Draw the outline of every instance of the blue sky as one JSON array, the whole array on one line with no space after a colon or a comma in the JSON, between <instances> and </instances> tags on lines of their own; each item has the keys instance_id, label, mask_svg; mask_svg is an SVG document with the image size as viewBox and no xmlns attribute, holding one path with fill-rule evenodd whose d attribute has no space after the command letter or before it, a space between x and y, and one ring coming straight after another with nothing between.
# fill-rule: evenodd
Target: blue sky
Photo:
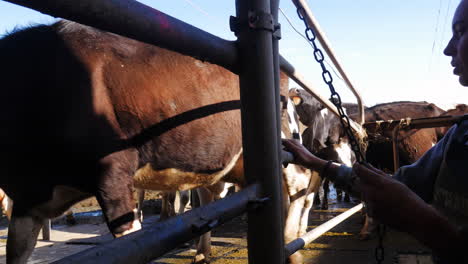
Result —
<instances>
[{"instance_id":1,"label":"blue sky","mask_svg":"<svg viewBox=\"0 0 468 264\"><path fill-rule=\"evenodd\" d=\"M327 0L309 1L309 5L331 43L332 47L352 82L362 95L366 105L371 106L378 103L402 100L420 101L425 100L446 108L456 103L468 103L468 88L460 86L456 77L452 73L449 58L443 55L442 51L450 37L451 18L459 0L413 0L409 1L383 0ZM234 36L229 30L229 15L235 15L234 1L222 0L142 0L141 2L223 38L233 40ZM321 70L313 58L313 51L307 42L295 32L280 12L280 22L282 26L282 39L280 43L280 53L294 65L323 95L328 96L329 92L321 79ZM34 11L5 2L0 1L0 34L17 26L22 26L37 23L50 23L54 19ZM304 25L297 17L295 8L290 1L282 0L280 6L299 32L304 32ZM334 75L335 87L345 101L351 102L355 100L340 79Z\"/></svg>"}]
</instances>

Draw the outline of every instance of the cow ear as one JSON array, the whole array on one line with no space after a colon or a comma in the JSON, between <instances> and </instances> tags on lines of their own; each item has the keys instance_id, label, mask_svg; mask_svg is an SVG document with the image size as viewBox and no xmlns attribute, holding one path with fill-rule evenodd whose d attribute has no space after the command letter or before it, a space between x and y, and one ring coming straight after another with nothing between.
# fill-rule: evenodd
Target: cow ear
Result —
<instances>
[{"instance_id":1,"label":"cow ear","mask_svg":"<svg viewBox=\"0 0 468 264\"><path fill-rule=\"evenodd\" d=\"M291 96L290 98L296 107L297 106L298 106L302 104L303 103L303 99L299 96Z\"/></svg>"}]
</instances>

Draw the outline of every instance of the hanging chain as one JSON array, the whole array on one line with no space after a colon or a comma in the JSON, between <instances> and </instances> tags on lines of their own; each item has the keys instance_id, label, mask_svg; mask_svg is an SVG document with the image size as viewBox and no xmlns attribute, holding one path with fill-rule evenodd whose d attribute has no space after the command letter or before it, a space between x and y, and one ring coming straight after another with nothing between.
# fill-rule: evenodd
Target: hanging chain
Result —
<instances>
[{"instance_id":1,"label":"hanging chain","mask_svg":"<svg viewBox=\"0 0 468 264\"><path fill-rule=\"evenodd\" d=\"M343 128L350 142L351 147L355 154L358 162L361 163L365 162L365 158L361 151L359 144L355 137L351 127L351 123L349 118L346 114L343 109L340 95L336 91L333 84L333 79L331 73L327 69L324 62L324 56L322 51L320 50L315 42L316 37L315 33L312 28L309 27L303 15L304 9L298 7L297 12L299 17L304 23L306 28L305 33L307 38L312 46L314 50L314 55L315 59L320 65L322 69L322 77L324 81L328 86L331 92L331 96L330 100L336 107L340 116L340 121Z\"/></svg>"},{"instance_id":2,"label":"hanging chain","mask_svg":"<svg viewBox=\"0 0 468 264\"><path fill-rule=\"evenodd\" d=\"M316 39L316 35L313 29L308 24L303 15L305 12L303 8L298 6L297 11L299 18L303 21L306 28L305 33L306 36L314 50L314 59L320 64L322 71L322 77L324 81L329 87L331 94L330 100L336 107L340 116L340 122L350 142L351 147L355 154L357 162L362 163L366 163L366 159L362 152L359 144L355 137L351 127L351 123L349 118L344 111L342 105L341 97L336 91L333 84L333 79L330 72L327 69L324 62L324 57L323 53L317 45L315 41ZM383 240L385 232L385 226L379 223L378 230L378 244L375 250L375 257L378 264L382 263L384 259L384 253Z\"/></svg>"}]
</instances>

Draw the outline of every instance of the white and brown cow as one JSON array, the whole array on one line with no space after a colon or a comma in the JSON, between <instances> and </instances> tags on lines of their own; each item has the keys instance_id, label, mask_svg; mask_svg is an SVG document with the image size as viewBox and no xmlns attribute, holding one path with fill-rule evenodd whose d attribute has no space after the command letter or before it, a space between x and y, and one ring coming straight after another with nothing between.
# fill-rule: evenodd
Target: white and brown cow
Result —
<instances>
[{"instance_id":1,"label":"white and brown cow","mask_svg":"<svg viewBox=\"0 0 468 264\"><path fill-rule=\"evenodd\" d=\"M325 107L315 98L303 89L292 88L289 92L289 96L294 103L300 120L306 127L302 134L303 144L309 151L324 159L330 160L350 166L355 162L355 157L338 117ZM324 193L321 199L317 194L317 200L321 201L321 209L328 209L328 187L329 183L328 179L323 179L322 185ZM345 201L349 201L349 195L345 193ZM341 191L337 189L337 194L340 199Z\"/></svg>"},{"instance_id":2,"label":"white and brown cow","mask_svg":"<svg viewBox=\"0 0 468 264\"><path fill-rule=\"evenodd\" d=\"M7 250L7 263L25 263L33 250L43 219L58 217L73 204L91 196L96 196L112 234L120 236L139 229L141 225L136 215L132 188L151 189L165 191L186 190L214 184L237 169L242 150L239 102L239 77L221 67L163 49L68 21L60 21L52 25L40 25L11 33L0 40L0 68L2 93L0 105L0 148L2 175L0 186L15 202L9 227ZM307 205L306 196L311 180L310 173L293 179L285 178L288 200L291 204L286 230L294 239L300 232L297 222L290 228L292 219L300 220L306 217L303 209L293 205ZM287 78L282 78L283 96L287 96Z\"/></svg>"}]
</instances>

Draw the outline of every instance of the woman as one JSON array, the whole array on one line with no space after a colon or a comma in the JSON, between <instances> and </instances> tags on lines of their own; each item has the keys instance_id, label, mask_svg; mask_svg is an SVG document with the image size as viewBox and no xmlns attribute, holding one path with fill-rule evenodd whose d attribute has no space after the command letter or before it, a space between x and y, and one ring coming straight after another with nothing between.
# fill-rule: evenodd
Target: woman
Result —
<instances>
[{"instance_id":1,"label":"woman","mask_svg":"<svg viewBox=\"0 0 468 264\"><path fill-rule=\"evenodd\" d=\"M360 164L356 164L352 169L353 175L357 176L354 185L367 205L369 214L386 225L408 233L433 250L437 263L468 263L468 252L462 252L468 249L467 229L468 225L468 120L462 120L451 128L444 138L415 163L401 168L391 177L381 171L371 167ZM456 10L452 24L453 35L444 51L445 55L452 57L451 64L454 68L454 74L459 76L459 82L464 86L468 86L468 17L468 0L462 0ZM299 143L293 140L283 140L286 149L295 155L295 162L320 172L326 177L333 178L351 172L349 168L317 158L308 151Z\"/></svg>"}]
</instances>

